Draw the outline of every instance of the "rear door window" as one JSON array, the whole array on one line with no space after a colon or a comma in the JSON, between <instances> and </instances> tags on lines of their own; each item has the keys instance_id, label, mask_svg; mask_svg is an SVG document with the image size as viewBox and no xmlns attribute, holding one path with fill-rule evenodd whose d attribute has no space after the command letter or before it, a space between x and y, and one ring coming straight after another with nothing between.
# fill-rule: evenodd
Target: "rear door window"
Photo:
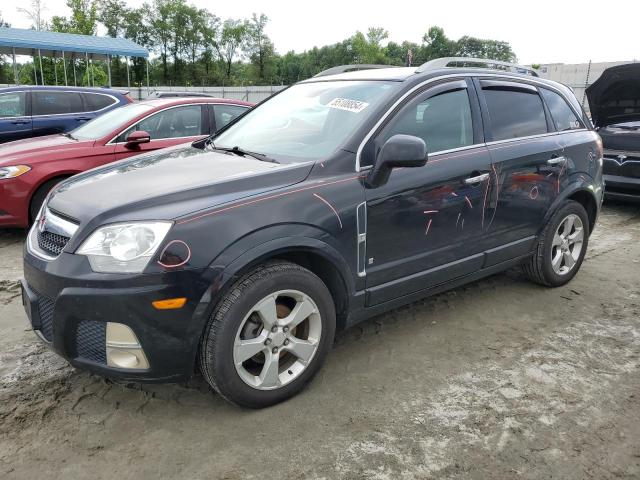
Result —
<instances>
[{"instance_id":1,"label":"rear door window","mask_svg":"<svg viewBox=\"0 0 640 480\"><path fill-rule=\"evenodd\" d=\"M213 106L214 112L215 128L219 130L246 111L248 107L245 107L234 105L217 104Z\"/></svg>"},{"instance_id":2,"label":"rear door window","mask_svg":"<svg viewBox=\"0 0 640 480\"><path fill-rule=\"evenodd\" d=\"M482 81L481 83L489 114L492 136L494 141L518 138L547 133L548 129L543 104L536 88L511 82Z\"/></svg>"},{"instance_id":3,"label":"rear door window","mask_svg":"<svg viewBox=\"0 0 640 480\"><path fill-rule=\"evenodd\" d=\"M0 118L22 117L26 115L26 92L10 92L8 93L0 94Z\"/></svg>"},{"instance_id":4,"label":"rear door window","mask_svg":"<svg viewBox=\"0 0 640 480\"><path fill-rule=\"evenodd\" d=\"M83 111L83 107L81 94L77 92L49 91L32 91L33 107L33 116L44 115L53 115L78 113Z\"/></svg>"},{"instance_id":5,"label":"rear door window","mask_svg":"<svg viewBox=\"0 0 640 480\"><path fill-rule=\"evenodd\" d=\"M86 93L82 95L84 95L85 103L85 110L89 112L94 112L108 107L116 103L117 101L116 99L110 96L101 94Z\"/></svg>"},{"instance_id":6,"label":"rear door window","mask_svg":"<svg viewBox=\"0 0 640 480\"><path fill-rule=\"evenodd\" d=\"M584 128L582 123L578 118L574 112L561 95L548 89L542 88L541 92L548 107L556 127L557 131L565 131Z\"/></svg>"}]
</instances>

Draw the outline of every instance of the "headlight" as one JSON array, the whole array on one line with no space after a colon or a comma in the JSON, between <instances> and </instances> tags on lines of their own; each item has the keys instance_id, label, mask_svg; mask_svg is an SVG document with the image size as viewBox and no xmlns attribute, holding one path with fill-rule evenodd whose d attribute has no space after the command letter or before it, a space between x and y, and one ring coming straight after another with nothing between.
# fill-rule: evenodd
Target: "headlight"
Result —
<instances>
[{"instance_id":1,"label":"headlight","mask_svg":"<svg viewBox=\"0 0 640 480\"><path fill-rule=\"evenodd\" d=\"M13 178L17 177L31 170L30 166L24 165L19 165L13 166L0 167L0 179L4 179Z\"/></svg>"},{"instance_id":2,"label":"headlight","mask_svg":"<svg viewBox=\"0 0 640 480\"><path fill-rule=\"evenodd\" d=\"M92 270L105 273L141 273L162 242L172 225L171 222L156 221L158 222L140 222L115 224L102 227L93 232L90 236L80 247L76 253L88 257Z\"/></svg>"}]
</instances>

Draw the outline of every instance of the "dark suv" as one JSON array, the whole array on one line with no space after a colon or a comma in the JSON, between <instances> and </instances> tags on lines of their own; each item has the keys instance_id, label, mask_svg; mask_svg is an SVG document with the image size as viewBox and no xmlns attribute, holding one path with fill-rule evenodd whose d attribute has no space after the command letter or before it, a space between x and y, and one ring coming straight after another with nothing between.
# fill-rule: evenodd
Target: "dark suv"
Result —
<instances>
[{"instance_id":1,"label":"dark suv","mask_svg":"<svg viewBox=\"0 0 640 480\"><path fill-rule=\"evenodd\" d=\"M446 58L419 67L376 69L317 76L282 91L251 110L208 139L105 166L67 179L50 194L29 234L25 252L23 300L35 331L75 366L108 376L144 381L181 381L198 369L213 388L231 402L248 407L264 407L295 395L319 369L333 343L335 331L422 297L522 264L527 277L550 288L567 283L579 270L602 202L602 146L570 88L515 71L523 68L499 63L500 70L450 66Z\"/></svg>"},{"instance_id":2,"label":"dark suv","mask_svg":"<svg viewBox=\"0 0 640 480\"><path fill-rule=\"evenodd\" d=\"M640 201L640 63L620 65L607 69L586 91L594 124L603 141L604 153L604 166L605 196L610 199Z\"/></svg>"}]
</instances>

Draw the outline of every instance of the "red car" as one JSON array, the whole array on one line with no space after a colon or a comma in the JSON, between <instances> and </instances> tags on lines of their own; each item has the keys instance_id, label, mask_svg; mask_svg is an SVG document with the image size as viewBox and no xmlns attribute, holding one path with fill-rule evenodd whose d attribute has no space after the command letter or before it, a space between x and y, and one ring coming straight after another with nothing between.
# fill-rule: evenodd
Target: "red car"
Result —
<instances>
[{"instance_id":1,"label":"red car","mask_svg":"<svg viewBox=\"0 0 640 480\"><path fill-rule=\"evenodd\" d=\"M176 98L151 100L135 103L110 111L68 133L16 141L0 145L0 227L27 227L34 218L50 189L63 179L83 171L138 154L200 139L213 133L250 108L252 104L242 101L211 98Z\"/></svg>"}]
</instances>

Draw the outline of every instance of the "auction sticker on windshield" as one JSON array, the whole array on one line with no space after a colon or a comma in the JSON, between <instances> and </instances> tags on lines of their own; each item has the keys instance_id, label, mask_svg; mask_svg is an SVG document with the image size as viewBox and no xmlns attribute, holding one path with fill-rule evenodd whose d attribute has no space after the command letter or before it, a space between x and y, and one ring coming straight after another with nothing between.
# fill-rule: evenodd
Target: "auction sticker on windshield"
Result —
<instances>
[{"instance_id":1,"label":"auction sticker on windshield","mask_svg":"<svg viewBox=\"0 0 640 480\"><path fill-rule=\"evenodd\" d=\"M349 111L354 113L358 113L365 109L369 104L365 102L349 99L341 98L336 98L327 104L328 107L333 108Z\"/></svg>"}]
</instances>

